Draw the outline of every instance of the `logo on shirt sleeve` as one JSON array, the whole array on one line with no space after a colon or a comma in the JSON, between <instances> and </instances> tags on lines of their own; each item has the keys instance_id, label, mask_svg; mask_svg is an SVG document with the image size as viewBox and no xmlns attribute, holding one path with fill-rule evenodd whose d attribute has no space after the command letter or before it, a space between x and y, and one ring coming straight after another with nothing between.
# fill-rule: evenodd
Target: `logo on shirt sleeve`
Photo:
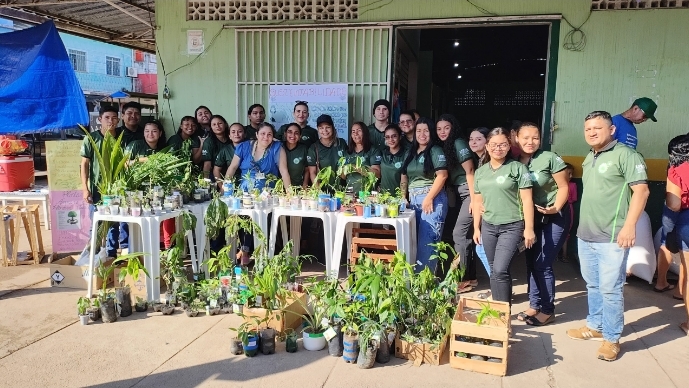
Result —
<instances>
[{"instance_id":1,"label":"logo on shirt sleeve","mask_svg":"<svg viewBox=\"0 0 689 388\"><path fill-rule=\"evenodd\" d=\"M443 154L439 155L438 156L438 161L441 162L445 162L446 160L445 155L441 155Z\"/></svg>"},{"instance_id":2,"label":"logo on shirt sleeve","mask_svg":"<svg viewBox=\"0 0 689 388\"><path fill-rule=\"evenodd\" d=\"M202 150L202 155L207 155L208 153L208 151L206 150Z\"/></svg>"},{"instance_id":3,"label":"logo on shirt sleeve","mask_svg":"<svg viewBox=\"0 0 689 388\"><path fill-rule=\"evenodd\" d=\"M465 157L468 156L470 151L467 149L465 148L460 150L460 155L461 157Z\"/></svg>"},{"instance_id":4,"label":"logo on shirt sleeve","mask_svg":"<svg viewBox=\"0 0 689 388\"><path fill-rule=\"evenodd\" d=\"M376 161L379 162L381 161L382 157L379 155L378 154L375 158Z\"/></svg>"},{"instance_id":5,"label":"logo on shirt sleeve","mask_svg":"<svg viewBox=\"0 0 689 388\"><path fill-rule=\"evenodd\" d=\"M636 172L637 174L641 174L645 172L646 168L647 167L643 164L637 164L635 167Z\"/></svg>"},{"instance_id":6,"label":"logo on shirt sleeve","mask_svg":"<svg viewBox=\"0 0 689 388\"><path fill-rule=\"evenodd\" d=\"M309 156L307 156L307 160L308 162L312 162L312 158L309 154Z\"/></svg>"}]
</instances>

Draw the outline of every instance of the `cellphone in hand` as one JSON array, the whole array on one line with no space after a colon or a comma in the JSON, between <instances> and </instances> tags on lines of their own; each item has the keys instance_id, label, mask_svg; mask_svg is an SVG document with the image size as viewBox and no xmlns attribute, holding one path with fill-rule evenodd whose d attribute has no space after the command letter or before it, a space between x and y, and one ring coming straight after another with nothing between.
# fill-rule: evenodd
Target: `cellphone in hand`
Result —
<instances>
[{"instance_id":1,"label":"cellphone in hand","mask_svg":"<svg viewBox=\"0 0 689 388\"><path fill-rule=\"evenodd\" d=\"M525 251L526 250L525 241L526 240L521 240L521 241L518 246L519 253L521 253Z\"/></svg>"}]
</instances>

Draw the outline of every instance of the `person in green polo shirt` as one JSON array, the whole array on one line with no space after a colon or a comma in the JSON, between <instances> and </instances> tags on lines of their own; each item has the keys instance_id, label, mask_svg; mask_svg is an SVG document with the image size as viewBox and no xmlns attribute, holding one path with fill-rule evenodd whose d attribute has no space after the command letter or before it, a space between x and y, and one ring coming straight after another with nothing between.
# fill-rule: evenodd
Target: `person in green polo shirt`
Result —
<instances>
[{"instance_id":1,"label":"person in green polo shirt","mask_svg":"<svg viewBox=\"0 0 689 388\"><path fill-rule=\"evenodd\" d=\"M202 149L201 159L203 163L203 169L204 175L210 177L211 181L215 181L215 175L213 175L213 167L217 157L224 147L231 145L232 143L229 136L229 125L223 116L215 115L211 119L211 127L212 133L204 142Z\"/></svg>"},{"instance_id":2,"label":"person in green polo shirt","mask_svg":"<svg viewBox=\"0 0 689 388\"><path fill-rule=\"evenodd\" d=\"M429 244L440 242L444 224L448 209L447 195L444 188L448 175L446 159L441 147L437 146L438 142L437 133L434 129L434 123L429 119L422 117L417 122L415 128L415 140L402 167L401 188L406 197L407 191L411 209L415 211L417 230L417 237L418 244L415 271L420 273L426 266L434 275L437 260L429 260L435 249Z\"/></svg>"},{"instance_id":3,"label":"person in green polo shirt","mask_svg":"<svg viewBox=\"0 0 689 388\"><path fill-rule=\"evenodd\" d=\"M316 181L316 177L321 169L328 167L332 168L334 178L338 167L339 159L344 156L347 149L347 145L345 140L337 137L333 121L331 116L323 114L317 118L317 126L320 139L310 147L307 156L307 163L309 170L309 176L312 184ZM335 181L331 181L326 184L331 184Z\"/></svg>"},{"instance_id":4,"label":"person in green polo shirt","mask_svg":"<svg viewBox=\"0 0 689 388\"><path fill-rule=\"evenodd\" d=\"M81 165L81 173L83 200L89 204L91 219L95 210L95 205L101 201L101 195L98 188L98 184L100 180L100 169L93 143L100 149L106 136L116 136L116 128L119 120L117 108L111 107L106 107L101 110L99 116L101 127L98 131L91 132L83 140L80 153L82 158ZM120 234L118 223L111 223L107 233L106 244L106 249L108 257L116 257Z\"/></svg>"},{"instance_id":5,"label":"person in green polo shirt","mask_svg":"<svg viewBox=\"0 0 689 388\"><path fill-rule=\"evenodd\" d=\"M116 129L116 137L123 133L121 145L126 148L131 143L137 140L143 140L144 136L142 127L140 127L141 117L141 106L138 102L130 101L122 106L122 117L123 125Z\"/></svg>"},{"instance_id":6,"label":"person in green polo shirt","mask_svg":"<svg viewBox=\"0 0 689 388\"><path fill-rule=\"evenodd\" d=\"M604 340L596 355L600 360L615 361L620 350L619 340L624 326L624 307L623 288L626 277L626 263L629 250L635 243L637 222L645 206L649 195L647 169L644 161L639 153L614 139L615 128L610 113L603 111L594 111L585 118L585 140L592 147L583 163L583 191L581 199L579 224L577 232L580 266L587 288L589 310L586 326L566 331L569 337L580 340L585 339Z\"/></svg>"},{"instance_id":7,"label":"person in green polo shirt","mask_svg":"<svg viewBox=\"0 0 689 388\"><path fill-rule=\"evenodd\" d=\"M181 121L177 133L168 139L167 144L170 148L170 152L180 152L185 141L190 141L192 154L191 157L193 163L197 165L201 165L201 146L206 138L200 139L196 134L198 124L195 118L191 116L184 116Z\"/></svg>"},{"instance_id":8,"label":"person in green polo shirt","mask_svg":"<svg viewBox=\"0 0 689 388\"><path fill-rule=\"evenodd\" d=\"M291 123L285 128L284 135L283 147L286 153L287 166L292 186L307 188L309 181L309 175L307 167L307 161L308 147L304 144L300 142L302 138L301 133L302 128L300 124L296 123Z\"/></svg>"},{"instance_id":9,"label":"person in green polo shirt","mask_svg":"<svg viewBox=\"0 0 689 388\"><path fill-rule=\"evenodd\" d=\"M318 131L308 125L309 111L308 103L305 101L298 101L294 107L293 114L294 122L300 126L300 134L299 143L305 145L307 149L318 140ZM286 141L286 130L292 123L288 124L285 124L280 127L277 132L276 138L282 141Z\"/></svg>"},{"instance_id":10,"label":"person in green polo shirt","mask_svg":"<svg viewBox=\"0 0 689 388\"><path fill-rule=\"evenodd\" d=\"M534 209L532 197L532 182L526 166L509 157L510 147L510 131L500 127L489 131L486 148L491 159L475 172L474 190L475 194L472 214L474 221L474 242L484 248L491 270L490 281L493 300L511 302L512 290L512 278L510 272L511 262L516 255L521 241L528 250L535 242L534 225ZM481 215L482 208L486 210Z\"/></svg>"},{"instance_id":11,"label":"person in green polo shirt","mask_svg":"<svg viewBox=\"0 0 689 388\"><path fill-rule=\"evenodd\" d=\"M385 144L384 133L385 129L390 122L390 116L391 106L390 102L384 99L380 99L375 102L373 106L373 114L376 121L368 126L370 140L373 147L380 150L385 149Z\"/></svg>"},{"instance_id":12,"label":"person in green polo shirt","mask_svg":"<svg viewBox=\"0 0 689 388\"><path fill-rule=\"evenodd\" d=\"M249 120L249 124L245 126L245 135L246 139L251 140L256 140L256 134L259 128L260 124L264 122L266 116L265 112L265 108L260 104L254 104L249 107L247 114Z\"/></svg>"},{"instance_id":13,"label":"person in green polo shirt","mask_svg":"<svg viewBox=\"0 0 689 388\"><path fill-rule=\"evenodd\" d=\"M399 117L399 127L402 132L401 141L402 148L409 149L414 139L414 129L416 120L414 115L412 111L403 111Z\"/></svg>"},{"instance_id":14,"label":"person in green polo shirt","mask_svg":"<svg viewBox=\"0 0 689 388\"><path fill-rule=\"evenodd\" d=\"M365 124L361 122L355 122L350 129L348 146L346 154L340 164L339 168L342 172L341 178L346 180L346 189L352 188L352 192L357 193L363 190L369 191L376 186L374 180L370 187L363 187L363 178L362 173L372 172L377 180L380 176L380 171L381 155L379 150L372 146L368 137L368 130Z\"/></svg>"},{"instance_id":15,"label":"person in green polo shirt","mask_svg":"<svg viewBox=\"0 0 689 388\"><path fill-rule=\"evenodd\" d=\"M234 157L237 146L246 140L243 124L238 123L234 123L230 125L229 136L231 143L221 149L217 155L214 162L213 175L220 186L221 180L225 179L225 174ZM241 177L241 171L237 170L232 179L238 184Z\"/></svg>"},{"instance_id":16,"label":"person in green polo shirt","mask_svg":"<svg viewBox=\"0 0 689 388\"><path fill-rule=\"evenodd\" d=\"M395 194L396 190L400 188L402 171L402 167L408 155L408 149L401 147L401 141L402 133L400 127L396 124L389 124L386 128L385 133L385 137L387 148L382 151L380 167L381 168L380 191Z\"/></svg>"},{"instance_id":17,"label":"person in green polo shirt","mask_svg":"<svg viewBox=\"0 0 689 388\"><path fill-rule=\"evenodd\" d=\"M569 189L565 162L555 153L540 149L540 131L536 124L524 121L517 130L517 140L521 150L519 159L528 169L531 177L533 200L535 207L534 229L537 241L531 248L526 250L527 278L530 304L528 309L518 315L517 319L524 321L529 325L542 326L552 322L554 318L555 282L553 264L567 237L567 230L570 225L570 213L566 207Z\"/></svg>"},{"instance_id":18,"label":"person in green polo shirt","mask_svg":"<svg viewBox=\"0 0 689 388\"><path fill-rule=\"evenodd\" d=\"M130 154L131 158L142 162L145 161L148 156L160 152L166 148L166 141L164 135L164 130L162 125L158 120L154 120L147 123L144 128L144 140L137 140L129 144L126 149Z\"/></svg>"}]
</instances>

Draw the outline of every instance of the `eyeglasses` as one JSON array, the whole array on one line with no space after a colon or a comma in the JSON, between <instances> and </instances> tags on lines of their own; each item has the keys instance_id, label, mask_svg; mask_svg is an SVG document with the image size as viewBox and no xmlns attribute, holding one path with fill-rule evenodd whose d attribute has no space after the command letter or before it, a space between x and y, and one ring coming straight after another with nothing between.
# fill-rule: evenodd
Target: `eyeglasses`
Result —
<instances>
[{"instance_id":1,"label":"eyeglasses","mask_svg":"<svg viewBox=\"0 0 689 388\"><path fill-rule=\"evenodd\" d=\"M509 148L509 143L502 143L498 144L492 143L487 144L487 145L491 150L496 149L505 149Z\"/></svg>"},{"instance_id":2,"label":"eyeglasses","mask_svg":"<svg viewBox=\"0 0 689 388\"><path fill-rule=\"evenodd\" d=\"M413 120L400 120L399 124L413 124Z\"/></svg>"},{"instance_id":3,"label":"eyeglasses","mask_svg":"<svg viewBox=\"0 0 689 388\"><path fill-rule=\"evenodd\" d=\"M388 140L389 139L397 139L398 137L398 135L392 135L388 136L384 136L384 139Z\"/></svg>"}]
</instances>

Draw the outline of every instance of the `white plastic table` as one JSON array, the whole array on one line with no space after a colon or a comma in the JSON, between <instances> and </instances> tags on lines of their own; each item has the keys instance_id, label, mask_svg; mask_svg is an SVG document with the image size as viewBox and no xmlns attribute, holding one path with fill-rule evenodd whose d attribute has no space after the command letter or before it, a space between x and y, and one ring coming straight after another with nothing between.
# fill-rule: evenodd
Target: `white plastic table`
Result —
<instances>
[{"instance_id":1,"label":"white plastic table","mask_svg":"<svg viewBox=\"0 0 689 388\"><path fill-rule=\"evenodd\" d=\"M331 277L337 277L341 263L341 253L344 236L346 235L347 239L347 247L351 247L352 235L352 230L355 224L363 223L374 224L390 225L395 228L396 236L397 250L406 253L407 261L413 265L416 261L416 219L414 211L409 209L399 213L399 217L393 218L373 217L365 218L362 216L348 216L343 213L338 213L334 235L334 241L332 259L328 272ZM351 251L347 248L347 258L349 263Z\"/></svg>"},{"instance_id":2,"label":"white plastic table","mask_svg":"<svg viewBox=\"0 0 689 388\"><path fill-rule=\"evenodd\" d=\"M24 191L4 192L0 192L0 200L2 205L6 205L7 200L22 200L25 207L27 205L27 201L38 201L42 202L44 221L46 230L50 230L50 217L48 206L49 192L46 188L34 191Z\"/></svg>"},{"instance_id":3,"label":"white plastic table","mask_svg":"<svg viewBox=\"0 0 689 388\"><path fill-rule=\"evenodd\" d=\"M273 219L270 232L269 257L272 258L275 252L275 247L277 235L277 223L280 222L282 234L283 243L287 242L290 237L293 241L293 249L292 253L294 257L298 256L300 249L301 227L302 217L311 218L317 218L323 221L325 253L326 271L329 271L332 258L333 247L332 244L336 221L338 212L325 212L314 210L293 210L289 208L273 208ZM285 217L290 217L290 226L288 231Z\"/></svg>"}]
</instances>

